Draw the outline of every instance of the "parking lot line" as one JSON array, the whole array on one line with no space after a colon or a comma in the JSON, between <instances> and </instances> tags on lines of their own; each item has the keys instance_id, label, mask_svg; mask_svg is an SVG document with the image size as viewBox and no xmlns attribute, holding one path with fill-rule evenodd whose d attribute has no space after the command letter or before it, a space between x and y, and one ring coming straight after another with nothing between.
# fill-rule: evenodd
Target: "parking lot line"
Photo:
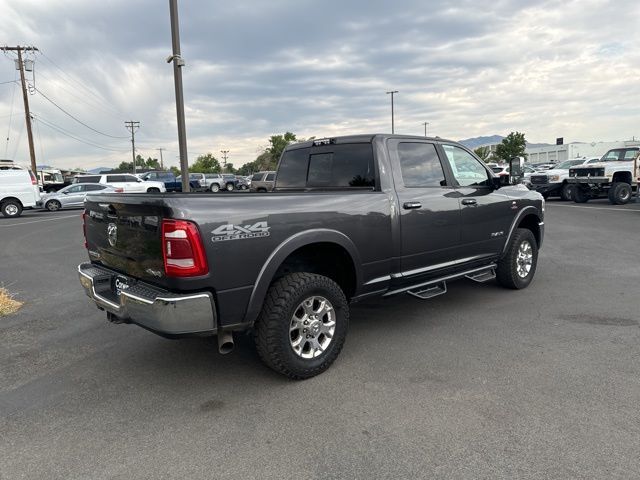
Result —
<instances>
[{"instance_id":1,"label":"parking lot line","mask_svg":"<svg viewBox=\"0 0 640 480\"><path fill-rule=\"evenodd\" d=\"M546 207L550 205L555 206L571 208L577 208L591 210L602 210L622 212L633 212L637 213L640 212L640 209L619 209L612 207L592 207L588 206L566 205L551 203L546 203Z\"/></svg>"},{"instance_id":2,"label":"parking lot line","mask_svg":"<svg viewBox=\"0 0 640 480\"><path fill-rule=\"evenodd\" d=\"M58 216L53 218L36 220L23 222L19 223L8 224L4 225L5 224L0 223L0 227L6 227L23 225L27 224L44 222L62 219L67 218L71 218L75 217L80 218L80 216L78 215L69 215L65 216Z\"/></svg>"}]
</instances>

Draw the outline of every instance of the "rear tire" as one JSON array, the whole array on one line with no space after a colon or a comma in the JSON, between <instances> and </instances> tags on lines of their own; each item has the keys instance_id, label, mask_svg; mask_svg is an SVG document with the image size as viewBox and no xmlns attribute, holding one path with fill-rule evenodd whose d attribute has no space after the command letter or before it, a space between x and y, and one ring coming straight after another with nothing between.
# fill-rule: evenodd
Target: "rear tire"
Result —
<instances>
[{"instance_id":1,"label":"rear tire","mask_svg":"<svg viewBox=\"0 0 640 480\"><path fill-rule=\"evenodd\" d=\"M19 217L23 211L23 207L21 203L17 200L6 200L0 205L0 209L4 217L11 218Z\"/></svg>"},{"instance_id":2,"label":"rear tire","mask_svg":"<svg viewBox=\"0 0 640 480\"><path fill-rule=\"evenodd\" d=\"M537 242L532 232L528 229L518 228L515 231L511 242L503 258L499 260L496 272L496 276L499 284L506 288L515 289L522 289L527 287L531 282L535 274L537 263L538 253Z\"/></svg>"},{"instance_id":3,"label":"rear tire","mask_svg":"<svg viewBox=\"0 0 640 480\"><path fill-rule=\"evenodd\" d=\"M561 193L560 195L562 200L567 201L571 201L573 198L573 194L574 186L570 184L566 183L565 182L561 188Z\"/></svg>"},{"instance_id":4,"label":"rear tire","mask_svg":"<svg viewBox=\"0 0 640 480\"><path fill-rule=\"evenodd\" d=\"M210 190L212 193L216 193L219 192L220 188L220 186L218 184L214 183L210 185Z\"/></svg>"},{"instance_id":5,"label":"rear tire","mask_svg":"<svg viewBox=\"0 0 640 480\"><path fill-rule=\"evenodd\" d=\"M585 203L590 199L590 195L581 188L579 186L575 186L573 190L573 199L575 203Z\"/></svg>"},{"instance_id":6,"label":"rear tire","mask_svg":"<svg viewBox=\"0 0 640 480\"><path fill-rule=\"evenodd\" d=\"M51 200L46 203L45 207L47 210L52 212L60 210L62 206L60 202L56 200Z\"/></svg>"},{"instance_id":7,"label":"rear tire","mask_svg":"<svg viewBox=\"0 0 640 480\"><path fill-rule=\"evenodd\" d=\"M147 189L147 193L160 193L160 189L158 188L152 187Z\"/></svg>"},{"instance_id":8,"label":"rear tire","mask_svg":"<svg viewBox=\"0 0 640 480\"><path fill-rule=\"evenodd\" d=\"M226 190L230 192L234 190L234 188L235 188L233 183L227 183L226 186Z\"/></svg>"},{"instance_id":9,"label":"rear tire","mask_svg":"<svg viewBox=\"0 0 640 480\"><path fill-rule=\"evenodd\" d=\"M333 280L320 275L308 273L291 273L277 280L271 285L265 299L261 313L254 327L254 340L259 356L265 364L274 370L292 379L306 379L322 373L335 361L343 346L348 328L349 316L349 307L343 291Z\"/></svg>"},{"instance_id":10,"label":"rear tire","mask_svg":"<svg viewBox=\"0 0 640 480\"><path fill-rule=\"evenodd\" d=\"M631 186L627 183L623 182L614 182L611 186L608 193L609 203L616 205L622 205L627 204L630 200L632 196L632 190Z\"/></svg>"}]
</instances>

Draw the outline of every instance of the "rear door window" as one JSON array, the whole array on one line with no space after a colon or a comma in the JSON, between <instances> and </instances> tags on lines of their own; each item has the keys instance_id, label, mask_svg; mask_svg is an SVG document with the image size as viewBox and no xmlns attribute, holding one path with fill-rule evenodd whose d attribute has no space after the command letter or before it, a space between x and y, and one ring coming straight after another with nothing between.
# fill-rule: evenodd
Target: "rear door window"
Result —
<instances>
[{"instance_id":1,"label":"rear door window","mask_svg":"<svg viewBox=\"0 0 640 480\"><path fill-rule=\"evenodd\" d=\"M123 183L127 181L125 175L107 175L107 182L110 183Z\"/></svg>"},{"instance_id":2,"label":"rear door window","mask_svg":"<svg viewBox=\"0 0 640 480\"><path fill-rule=\"evenodd\" d=\"M254 174L251 178L252 181L260 181L262 178L264 174L260 173L256 174Z\"/></svg>"},{"instance_id":3,"label":"rear door window","mask_svg":"<svg viewBox=\"0 0 640 480\"><path fill-rule=\"evenodd\" d=\"M95 183L99 182L101 177L99 176L79 176L75 178L75 183Z\"/></svg>"},{"instance_id":4,"label":"rear door window","mask_svg":"<svg viewBox=\"0 0 640 480\"><path fill-rule=\"evenodd\" d=\"M444 172L436 151L435 145L427 143L402 142L398 144L398 153L403 181L405 187L441 187L446 185Z\"/></svg>"}]
</instances>

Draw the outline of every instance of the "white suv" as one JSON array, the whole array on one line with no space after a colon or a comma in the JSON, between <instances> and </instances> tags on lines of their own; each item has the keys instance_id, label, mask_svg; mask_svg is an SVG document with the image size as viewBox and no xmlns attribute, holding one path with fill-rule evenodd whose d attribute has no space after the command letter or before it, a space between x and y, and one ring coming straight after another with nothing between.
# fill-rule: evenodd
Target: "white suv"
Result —
<instances>
[{"instance_id":1,"label":"white suv","mask_svg":"<svg viewBox=\"0 0 640 480\"><path fill-rule=\"evenodd\" d=\"M40 194L37 180L34 174L29 170L7 161L2 161L0 164L0 211L4 217L16 217L20 216L24 208L34 208L40 200Z\"/></svg>"},{"instance_id":2,"label":"white suv","mask_svg":"<svg viewBox=\"0 0 640 480\"><path fill-rule=\"evenodd\" d=\"M166 188L164 182L150 181L145 181L131 174L113 173L115 174L87 175L79 175L74 178L73 183L98 183L110 185L122 192L127 193L141 193L145 192L152 193L166 192Z\"/></svg>"}]
</instances>

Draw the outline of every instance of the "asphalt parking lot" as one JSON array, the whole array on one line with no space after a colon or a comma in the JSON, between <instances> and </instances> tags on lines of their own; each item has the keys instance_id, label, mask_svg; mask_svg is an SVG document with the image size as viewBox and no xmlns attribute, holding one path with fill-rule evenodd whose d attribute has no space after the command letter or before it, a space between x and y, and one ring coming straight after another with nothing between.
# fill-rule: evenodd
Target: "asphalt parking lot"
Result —
<instances>
[{"instance_id":1,"label":"asphalt parking lot","mask_svg":"<svg viewBox=\"0 0 640 480\"><path fill-rule=\"evenodd\" d=\"M134 326L110 324L83 294L74 267L85 259L79 211L27 212L19 219L0 219L0 282L26 303L15 316L0 319L0 478L128 479L137 478L325 478L329 479L430 478L640 478L640 203L613 207L602 199L581 205L551 201L547 203L546 236L534 282L525 291L506 291L494 283L476 284L466 280L450 284L449 293L425 302L406 296L355 305L346 346L331 370L305 382L292 382L262 366L249 338L240 337L232 354L220 357L212 339L165 340Z\"/></svg>"}]
</instances>

